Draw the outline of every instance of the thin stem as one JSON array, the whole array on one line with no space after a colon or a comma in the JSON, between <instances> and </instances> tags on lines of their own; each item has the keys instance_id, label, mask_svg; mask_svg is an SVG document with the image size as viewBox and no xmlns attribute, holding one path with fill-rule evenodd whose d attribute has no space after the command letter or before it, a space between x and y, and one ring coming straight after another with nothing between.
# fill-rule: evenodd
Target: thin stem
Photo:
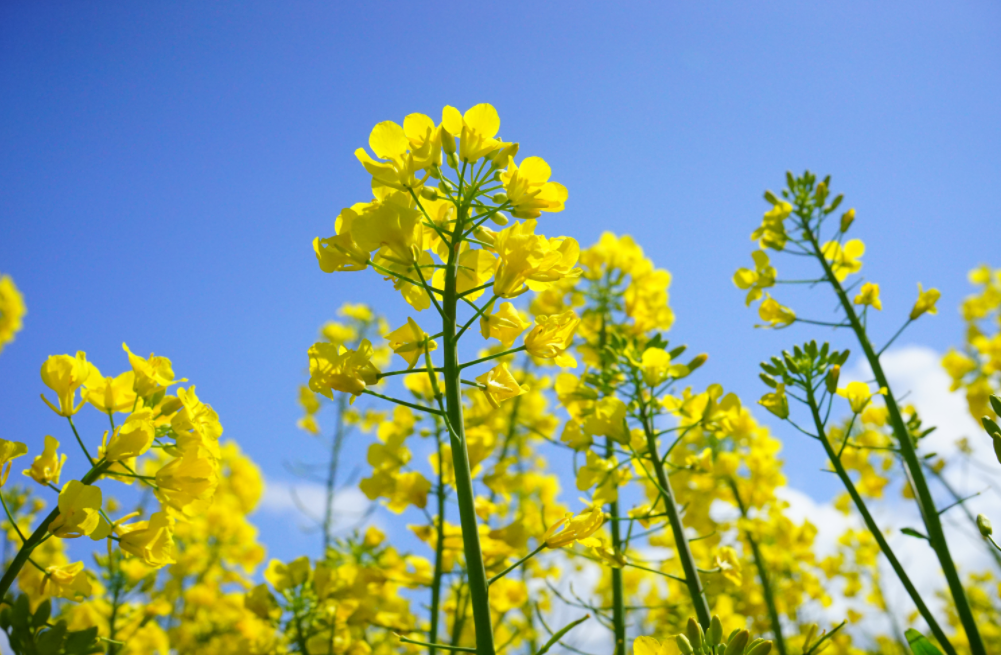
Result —
<instances>
[{"instance_id":1,"label":"thin stem","mask_svg":"<svg viewBox=\"0 0 1001 655\"><path fill-rule=\"evenodd\" d=\"M904 469L914 491L930 542L944 572L958 615L966 633L972 655L986 655L987 653L956 567L951 555L939 515L922 469L915 445L903 419L881 364L879 356L874 350L852 304L823 254L816 237L810 229L804 230L811 243L815 257L824 269L827 278L838 298L873 372L879 387L885 387L888 391L884 399L890 421L905 463Z\"/></svg>"},{"instance_id":2,"label":"thin stem","mask_svg":"<svg viewBox=\"0 0 1001 655\"><path fill-rule=\"evenodd\" d=\"M401 642L404 643L428 647L431 649L431 653L435 652L434 648L440 648L446 650L465 652L478 653L477 649L468 647L446 645L410 639L401 635L397 635Z\"/></svg>"},{"instance_id":3,"label":"thin stem","mask_svg":"<svg viewBox=\"0 0 1001 655\"><path fill-rule=\"evenodd\" d=\"M934 635L948 655L956 655L956 651L907 574L904 568L889 545L852 480L830 442L825 438L820 438L827 455L840 479L854 502L868 529L884 554L922 616L928 624ZM819 407L814 394L808 383L807 388L807 400L818 434L825 435Z\"/></svg>"},{"instance_id":4,"label":"thin stem","mask_svg":"<svg viewBox=\"0 0 1001 655\"><path fill-rule=\"evenodd\" d=\"M512 571L516 569L546 548L545 542L530 553L488 580L488 585L492 585L496 581L502 578Z\"/></svg>"},{"instance_id":5,"label":"thin stem","mask_svg":"<svg viewBox=\"0 0 1001 655\"><path fill-rule=\"evenodd\" d=\"M79 445L88 459L92 467L95 465L95 460L91 456L83 442L77 430L73 421L72 416L67 416L68 421L77 440Z\"/></svg>"},{"instance_id":6,"label":"thin stem","mask_svg":"<svg viewBox=\"0 0 1001 655\"><path fill-rule=\"evenodd\" d=\"M398 404L417 410L426 412L437 415L441 415L440 411L435 409L401 400L365 389L363 393Z\"/></svg>"},{"instance_id":7,"label":"thin stem","mask_svg":"<svg viewBox=\"0 0 1001 655\"><path fill-rule=\"evenodd\" d=\"M613 655L626 655L626 624L624 586L621 568L611 568L612 588L614 638L615 642ZM610 527L613 552L618 553L622 551L622 540L620 532L620 523L619 506L617 498L609 503L609 512L611 516L611 523ZM612 439L606 437L606 457L611 458L614 447Z\"/></svg>"},{"instance_id":8,"label":"thin stem","mask_svg":"<svg viewBox=\"0 0 1001 655\"><path fill-rule=\"evenodd\" d=\"M523 345L512 349L467 362L458 367L461 370L474 365L495 359L511 354L517 353L526 350L526 346Z\"/></svg>"},{"instance_id":9,"label":"thin stem","mask_svg":"<svg viewBox=\"0 0 1001 655\"><path fill-rule=\"evenodd\" d=\"M434 573L432 578L429 639L432 644L437 643L440 615L440 604L443 569L444 539L445 501L444 468L442 460L442 451L440 428L435 434L438 458L438 477L436 489L437 505L437 519L435 525L436 535ZM431 655L435 655L435 646L431 646Z\"/></svg>"}]
</instances>

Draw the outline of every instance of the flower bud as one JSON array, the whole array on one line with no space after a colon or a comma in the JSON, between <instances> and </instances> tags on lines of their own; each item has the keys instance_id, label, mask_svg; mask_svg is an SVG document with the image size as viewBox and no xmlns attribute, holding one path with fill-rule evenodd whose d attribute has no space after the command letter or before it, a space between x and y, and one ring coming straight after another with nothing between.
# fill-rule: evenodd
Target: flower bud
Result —
<instances>
[{"instance_id":1,"label":"flower bud","mask_svg":"<svg viewBox=\"0 0 1001 655\"><path fill-rule=\"evenodd\" d=\"M694 650L702 650L703 638L704 634L701 625L693 618L689 618L687 625L686 631L688 639Z\"/></svg>"},{"instance_id":2,"label":"flower bud","mask_svg":"<svg viewBox=\"0 0 1001 655\"><path fill-rule=\"evenodd\" d=\"M766 190L764 194L764 199L768 202L773 205L777 205L779 202L779 200L772 191Z\"/></svg>"},{"instance_id":3,"label":"flower bud","mask_svg":"<svg viewBox=\"0 0 1001 655\"><path fill-rule=\"evenodd\" d=\"M828 194L828 188L826 183L823 181L818 183L815 190L815 195L817 203L822 206L824 203Z\"/></svg>"},{"instance_id":4,"label":"flower bud","mask_svg":"<svg viewBox=\"0 0 1001 655\"><path fill-rule=\"evenodd\" d=\"M977 517L976 522L981 535L986 538L991 536L993 532L992 525L988 518L980 513Z\"/></svg>"},{"instance_id":5,"label":"flower bud","mask_svg":"<svg viewBox=\"0 0 1001 655\"><path fill-rule=\"evenodd\" d=\"M853 222L855 218L855 208L851 208L842 215L840 225L840 231L843 233L847 232L849 228Z\"/></svg>"},{"instance_id":6,"label":"flower bud","mask_svg":"<svg viewBox=\"0 0 1001 655\"><path fill-rule=\"evenodd\" d=\"M454 136L445 129L440 130L442 147L446 154L450 156L455 154L456 150L456 144ZM448 162L452 165L451 156Z\"/></svg>"},{"instance_id":7,"label":"flower bud","mask_svg":"<svg viewBox=\"0 0 1001 655\"><path fill-rule=\"evenodd\" d=\"M995 414L1001 416L1001 395L992 395L989 400L992 408Z\"/></svg>"},{"instance_id":8,"label":"flower bud","mask_svg":"<svg viewBox=\"0 0 1001 655\"><path fill-rule=\"evenodd\" d=\"M495 224L502 227L507 225L510 222L507 216L500 212L496 212L490 216L490 220Z\"/></svg>"},{"instance_id":9,"label":"flower bud","mask_svg":"<svg viewBox=\"0 0 1001 655\"><path fill-rule=\"evenodd\" d=\"M765 640L756 640L756 642L749 647L746 652L746 655L767 655L771 652L773 644L771 641Z\"/></svg>"},{"instance_id":10,"label":"flower bud","mask_svg":"<svg viewBox=\"0 0 1001 655\"><path fill-rule=\"evenodd\" d=\"M746 630L741 630L731 637L724 652L724 655L743 655L745 646L746 646L749 640L749 632Z\"/></svg>"},{"instance_id":11,"label":"flower bud","mask_svg":"<svg viewBox=\"0 0 1001 655\"><path fill-rule=\"evenodd\" d=\"M684 655L693 655L694 651L689 641L685 635L679 634L676 638L676 644L680 652Z\"/></svg>"},{"instance_id":12,"label":"flower bud","mask_svg":"<svg viewBox=\"0 0 1001 655\"><path fill-rule=\"evenodd\" d=\"M721 622L718 615L713 615L711 621L710 628L707 634L709 644L712 646L716 646L722 643L723 635L723 630Z\"/></svg>"},{"instance_id":13,"label":"flower bud","mask_svg":"<svg viewBox=\"0 0 1001 655\"><path fill-rule=\"evenodd\" d=\"M792 190L795 184L795 177L791 171L786 171L786 178L787 184L789 189Z\"/></svg>"},{"instance_id":14,"label":"flower bud","mask_svg":"<svg viewBox=\"0 0 1001 655\"><path fill-rule=\"evenodd\" d=\"M454 169L458 169L458 159L454 151L447 154L446 160L449 166Z\"/></svg>"},{"instance_id":15,"label":"flower bud","mask_svg":"<svg viewBox=\"0 0 1001 655\"><path fill-rule=\"evenodd\" d=\"M708 359L708 353L702 353L693 358L687 365L689 372L694 371L703 365Z\"/></svg>"},{"instance_id":16,"label":"flower bud","mask_svg":"<svg viewBox=\"0 0 1001 655\"><path fill-rule=\"evenodd\" d=\"M995 439L1001 439L1001 429L996 422L989 417L985 416L982 419L983 426L990 436Z\"/></svg>"},{"instance_id":17,"label":"flower bud","mask_svg":"<svg viewBox=\"0 0 1001 655\"><path fill-rule=\"evenodd\" d=\"M840 374L840 365L835 365L830 368L826 377L826 387L828 392L832 394L836 392Z\"/></svg>"},{"instance_id":18,"label":"flower bud","mask_svg":"<svg viewBox=\"0 0 1001 655\"><path fill-rule=\"evenodd\" d=\"M503 193L498 193L492 196L492 200L496 205L501 205L505 204L508 200L507 194Z\"/></svg>"},{"instance_id":19,"label":"flower bud","mask_svg":"<svg viewBox=\"0 0 1001 655\"><path fill-rule=\"evenodd\" d=\"M493 168L497 169L506 167L511 159L517 155L519 148L519 143L511 143L489 155Z\"/></svg>"},{"instance_id":20,"label":"flower bud","mask_svg":"<svg viewBox=\"0 0 1001 655\"><path fill-rule=\"evenodd\" d=\"M839 195L835 197L829 206L826 212L833 212L840 205L843 200L843 194L839 194Z\"/></svg>"},{"instance_id":21,"label":"flower bud","mask_svg":"<svg viewBox=\"0 0 1001 655\"><path fill-rule=\"evenodd\" d=\"M420 195L424 198L428 200L437 200L438 196L438 188L430 186L425 186L421 188Z\"/></svg>"},{"instance_id":22,"label":"flower bud","mask_svg":"<svg viewBox=\"0 0 1001 655\"><path fill-rule=\"evenodd\" d=\"M439 186L439 190L443 193L450 193L454 191L454 186L446 179L441 179Z\"/></svg>"}]
</instances>

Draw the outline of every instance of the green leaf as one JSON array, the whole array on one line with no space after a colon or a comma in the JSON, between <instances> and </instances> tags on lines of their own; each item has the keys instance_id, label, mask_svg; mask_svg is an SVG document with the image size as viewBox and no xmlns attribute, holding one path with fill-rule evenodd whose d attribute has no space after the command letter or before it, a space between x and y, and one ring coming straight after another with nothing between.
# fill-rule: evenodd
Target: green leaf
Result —
<instances>
[{"instance_id":1,"label":"green leaf","mask_svg":"<svg viewBox=\"0 0 1001 655\"><path fill-rule=\"evenodd\" d=\"M916 655L942 655L942 651L932 643L923 635L915 629L911 628L906 631L905 635L912 652Z\"/></svg>"},{"instance_id":2,"label":"green leaf","mask_svg":"<svg viewBox=\"0 0 1001 655\"><path fill-rule=\"evenodd\" d=\"M901 529L901 532L906 535L926 540L928 540L928 537L922 533L912 528L906 527Z\"/></svg>"},{"instance_id":3,"label":"green leaf","mask_svg":"<svg viewBox=\"0 0 1001 655\"><path fill-rule=\"evenodd\" d=\"M32 625L36 628L40 628L46 624L51 614L51 601L47 599L41 603L37 609L32 619Z\"/></svg>"},{"instance_id":4,"label":"green leaf","mask_svg":"<svg viewBox=\"0 0 1001 655\"><path fill-rule=\"evenodd\" d=\"M28 621L30 614L29 601L27 595L20 594L14 603L11 614L11 623L14 628L28 629Z\"/></svg>"},{"instance_id":5,"label":"green leaf","mask_svg":"<svg viewBox=\"0 0 1001 655\"><path fill-rule=\"evenodd\" d=\"M41 655L59 655L62 650L66 634L66 625L64 621L60 621L52 628L44 631L39 634L36 641L37 652Z\"/></svg>"},{"instance_id":6,"label":"green leaf","mask_svg":"<svg viewBox=\"0 0 1001 655\"><path fill-rule=\"evenodd\" d=\"M92 627L84 630L69 632L66 639L65 648L66 655L86 655L101 650L101 648L97 643L97 627Z\"/></svg>"}]
</instances>

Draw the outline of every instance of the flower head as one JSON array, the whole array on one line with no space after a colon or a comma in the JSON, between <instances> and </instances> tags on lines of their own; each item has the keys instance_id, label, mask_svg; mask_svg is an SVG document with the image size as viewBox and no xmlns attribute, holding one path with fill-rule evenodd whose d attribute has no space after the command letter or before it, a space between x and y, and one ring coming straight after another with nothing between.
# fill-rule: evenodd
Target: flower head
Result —
<instances>
[{"instance_id":1,"label":"flower head","mask_svg":"<svg viewBox=\"0 0 1001 655\"><path fill-rule=\"evenodd\" d=\"M525 320L511 302L505 302L500 305L496 312L489 313L485 312L480 319L481 333L485 339L494 338L499 340L504 348L510 348L515 340L531 323Z\"/></svg>"},{"instance_id":2,"label":"flower head","mask_svg":"<svg viewBox=\"0 0 1001 655\"><path fill-rule=\"evenodd\" d=\"M765 298L759 307L759 316L762 320L766 321L769 325L761 327L783 328L788 326L795 322L796 318L795 312L790 308L783 306L766 293Z\"/></svg>"},{"instance_id":3,"label":"flower head","mask_svg":"<svg viewBox=\"0 0 1001 655\"><path fill-rule=\"evenodd\" d=\"M561 184L549 181L551 170L548 164L540 157L528 157L522 161L520 166L516 165L512 159L509 163L506 171L501 174L501 180L505 187L508 199L513 207L511 213L515 218L538 218L542 211L557 212L564 210L564 204L568 196L567 189Z\"/></svg>"},{"instance_id":4,"label":"flower head","mask_svg":"<svg viewBox=\"0 0 1001 655\"><path fill-rule=\"evenodd\" d=\"M308 351L310 363L310 376L309 387L314 391L332 399L332 390L349 393L356 397L362 393L368 386L375 384L378 380L379 371L372 363L373 349L371 343L366 339L360 342L356 351L329 343L317 342Z\"/></svg>"},{"instance_id":5,"label":"flower head","mask_svg":"<svg viewBox=\"0 0 1001 655\"><path fill-rule=\"evenodd\" d=\"M879 294L880 292L879 285L875 283L864 283L859 292L854 299L854 304L859 305L871 306L877 310L881 310L882 306Z\"/></svg>"},{"instance_id":6,"label":"flower head","mask_svg":"<svg viewBox=\"0 0 1001 655\"><path fill-rule=\"evenodd\" d=\"M135 523L115 526L115 531L119 536L119 546L124 553L137 557L150 567L159 568L165 565L176 563L172 523L165 512L155 512L150 517L149 521L140 521Z\"/></svg>"},{"instance_id":7,"label":"flower head","mask_svg":"<svg viewBox=\"0 0 1001 655\"><path fill-rule=\"evenodd\" d=\"M596 505L584 510L576 515L567 513L547 530L541 539L549 549L560 548L589 537L599 529L604 522L604 512Z\"/></svg>"},{"instance_id":8,"label":"flower head","mask_svg":"<svg viewBox=\"0 0 1001 655\"><path fill-rule=\"evenodd\" d=\"M789 416L789 409L788 400L785 391L785 383L778 383L773 392L764 395L757 403L779 418L784 419Z\"/></svg>"},{"instance_id":9,"label":"flower head","mask_svg":"<svg viewBox=\"0 0 1001 655\"><path fill-rule=\"evenodd\" d=\"M187 380L181 379L175 379L171 362L168 358L152 354L147 358L143 358L132 353L128 346L123 342L123 348L127 354L134 373L134 390L141 398L149 398L161 391L165 391L167 387Z\"/></svg>"},{"instance_id":10,"label":"flower head","mask_svg":"<svg viewBox=\"0 0 1001 655\"><path fill-rule=\"evenodd\" d=\"M58 409L43 396L43 401L60 416L68 417L74 415L82 405L83 400L78 406L75 402L75 395L78 388L85 384L92 375L99 374L94 366L87 361L85 352L80 351L75 356L65 355L56 355L48 357L41 367L41 376L44 384L56 393L59 405Z\"/></svg>"},{"instance_id":11,"label":"flower head","mask_svg":"<svg viewBox=\"0 0 1001 655\"><path fill-rule=\"evenodd\" d=\"M848 275L859 271L863 263L858 259L865 253L865 245L861 240L853 239L843 245L836 241L831 241L824 244L822 251L826 259L831 263L831 267L838 281L843 281Z\"/></svg>"},{"instance_id":12,"label":"flower head","mask_svg":"<svg viewBox=\"0 0 1001 655\"><path fill-rule=\"evenodd\" d=\"M104 458L108 461L119 461L125 459L134 458L147 452L151 446L155 436L156 429L153 422L153 411L148 408L140 408L129 416L122 425L115 429L104 451Z\"/></svg>"},{"instance_id":13,"label":"flower head","mask_svg":"<svg viewBox=\"0 0 1001 655\"><path fill-rule=\"evenodd\" d=\"M102 493L100 488L71 479L63 488L59 495L58 502L59 515L49 524L49 532L58 537L65 538L74 538L89 534L95 539L101 539L109 533L110 527L100 514L102 503Z\"/></svg>"},{"instance_id":14,"label":"flower head","mask_svg":"<svg viewBox=\"0 0 1001 655\"><path fill-rule=\"evenodd\" d=\"M58 484L62 468L67 456L63 454L59 455L57 452L60 442L47 434L43 453L35 457L31 467L23 472L41 485Z\"/></svg>"},{"instance_id":15,"label":"flower head","mask_svg":"<svg viewBox=\"0 0 1001 655\"><path fill-rule=\"evenodd\" d=\"M482 390L491 406L498 408L503 401L526 393L529 389L518 384L508 368L505 364L500 364L475 379L483 386Z\"/></svg>"},{"instance_id":16,"label":"flower head","mask_svg":"<svg viewBox=\"0 0 1001 655\"><path fill-rule=\"evenodd\" d=\"M43 587L48 587L48 593L52 596L77 601L90 596L92 592L91 582L84 568L83 562L77 562L61 566L47 566Z\"/></svg>"},{"instance_id":17,"label":"flower head","mask_svg":"<svg viewBox=\"0 0 1001 655\"><path fill-rule=\"evenodd\" d=\"M525 344L527 352L532 355L543 359L554 359L557 365L564 367L576 367L577 363L573 356L565 352L572 343L575 330L580 323L580 319L572 309L557 315L543 316L537 316L535 320L536 325L525 338Z\"/></svg>"},{"instance_id":18,"label":"flower head","mask_svg":"<svg viewBox=\"0 0 1001 655\"><path fill-rule=\"evenodd\" d=\"M910 320L915 320L924 313L937 314L937 309L936 304L940 297L940 290L933 288L925 290L919 282L918 286L919 292L918 298L909 316Z\"/></svg>"},{"instance_id":19,"label":"flower head","mask_svg":"<svg viewBox=\"0 0 1001 655\"><path fill-rule=\"evenodd\" d=\"M27 453L28 449L24 443L0 439L0 487L4 484L10 472L12 465L12 460Z\"/></svg>"},{"instance_id":20,"label":"flower head","mask_svg":"<svg viewBox=\"0 0 1001 655\"><path fill-rule=\"evenodd\" d=\"M435 351L438 343L429 339L427 335L413 319L408 317L407 323L391 333L385 335L390 347L396 354L401 356L408 363L408 370L414 367L417 362L425 353L425 348L429 352Z\"/></svg>"},{"instance_id":21,"label":"flower head","mask_svg":"<svg viewBox=\"0 0 1001 655\"><path fill-rule=\"evenodd\" d=\"M0 353L6 344L13 341L15 334L22 329L22 318L26 312L23 297L9 276L4 275L0 277Z\"/></svg>"},{"instance_id":22,"label":"flower head","mask_svg":"<svg viewBox=\"0 0 1001 655\"><path fill-rule=\"evenodd\" d=\"M853 412L857 414L862 412L869 403L871 399L874 395L886 395L887 391L886 387L882 387L877 391L873 393L865 382L851 382L844 388L837 389L837 394L847 399Z\"/></svg>"}]
</instances>

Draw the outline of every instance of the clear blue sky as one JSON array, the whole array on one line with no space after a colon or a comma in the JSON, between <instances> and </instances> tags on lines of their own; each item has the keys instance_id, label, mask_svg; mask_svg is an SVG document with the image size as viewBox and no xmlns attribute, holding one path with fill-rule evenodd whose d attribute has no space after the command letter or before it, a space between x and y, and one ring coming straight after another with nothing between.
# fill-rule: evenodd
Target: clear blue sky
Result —
<instances>
[{"instance_id":1,"label":"clear blue sky","mask_svg":"<svg viewBox=\"0 0 1001 655\"><path fill-rule=\"evenodd\" d=\"M309 241L330 234L339 208L367 199L368 178L352 154L376 123L419 111L439 118L441 107L490 102L500 110L503 137L522 142L522 155L543 155L570 193L566 212L546 217L541 230L592 243L604 229L631 233L674 278L671 302L679 318L670 338L712 355L696 384L718 381L752 400L762 393L755 363L808 332L762 333L730 280L734 269L749 263L750 232L761 218L763 189L781 187L785 169L827 172L859 213L855 235L868 242L864 273L882 285L885 309L877 334L890 335L915 299L917 281L942 289L941 315L921 322L902 340L942 350L962 337L955 307L968 290L964 272L981 261L1001 265L1001 6L993 2L773 3L456 3L6 2L0 5L0 272L13 275L30 308L23 331L0 357L0 435L39 449L44 433L66 439L65 425L40 402L39 364L50 354L83 350L106 372L124 371L123 339L137 352L167 354L219 413L226 430L276 480L289 478L281 464L306 437L295 430L295 396L317 328L344 301L373 301L399 322L405 315L397 296L373 274L329 276L319 272ZM825 499L834 488L816 472L821 460L810 444L785 431L792 484ZM288 518L261 517L268 530L290 525ZM814 316L831 309L827 299L811 308Z\"/></svg>"}]
</instances>

